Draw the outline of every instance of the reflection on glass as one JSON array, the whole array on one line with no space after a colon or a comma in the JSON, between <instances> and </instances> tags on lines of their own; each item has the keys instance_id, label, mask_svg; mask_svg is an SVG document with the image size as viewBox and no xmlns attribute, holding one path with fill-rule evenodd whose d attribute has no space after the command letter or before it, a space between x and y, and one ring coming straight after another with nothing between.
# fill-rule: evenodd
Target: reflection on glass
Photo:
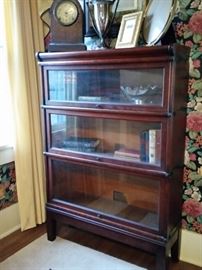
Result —
<instances>
[{"instance_id":1,"label":"reflection on glass","mask_svg":"<svg viewBox=\"0 0 202 270\"><path fill-rule=\"evenodd\" d=\"M120 160L118 161L144 162L160 166L161 156L161 124L154 122L144 122L121 120L107 119L78 116L74 116L55 114L50 114L51 132L51 147L69 151L84 153L86 154L99 156L104 158Z\"/></svg>"},{"instance_id":2,"label":"reflection on glass","mask_svg":"<svg viewBox=\"0 0 202 270\"><path fill-rule=\"evenodd\" d=\"M58 71L49 71L48 73L49 93L49 99L52 100L61 100L72 101L76 99L77 89L77 73L72 71L66 71L60 70Z\"/></svg>"},{"instance_id":3,"label":"reflection on glass","mask_svg":"<svg viewBox=\"0 0 202 270\"><path fill-rule=\"evenodd\" d=\"M163 88L164 70L162 69L154 69L132 70L134 69L106 70L79 70L75 71L65 70L48 70L49 94L49 100L54 101L61 101L74 102L101 103L115 103L142 105L162 105Z\"/></svg>"},{"instance_id":4,"label":"reflection on glass","mask_svg":"<svg viewBox=\"0 0 202 270\"><path fill-rule=\"evenodd\" d=\"M150 179L141 178L133 175L129 175L115 172L115 171L98 168L86 167L81 165L77 165L55 160L52 161L53 183L53 194L55 194L55 198L67 201L74 204L90 208L103 213L116 216L123 219L126 219L132 222L137 222L145 226L156 229L158 228L159 190L159 181L150 181Z\"/></svg>"}]
</instances>

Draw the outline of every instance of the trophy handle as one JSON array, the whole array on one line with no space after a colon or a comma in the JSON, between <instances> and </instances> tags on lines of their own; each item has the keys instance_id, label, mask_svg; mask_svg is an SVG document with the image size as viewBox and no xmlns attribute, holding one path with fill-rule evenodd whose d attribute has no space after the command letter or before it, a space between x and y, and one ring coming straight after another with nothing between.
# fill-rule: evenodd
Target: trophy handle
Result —
<instances>
[{"instance_id":1,"label":"trophy handle","mask_svg":"<svg viewBox=\"0 0 202 270\"><path fill-rule=\"evenodd\" d=\"M106 31L104 35L105 36L106 36L109 30L113 24L116 14L117 10L120 0L115 0L116 2L115 10L114 11L113 16L107 30Z\"/></svg>"},{"instance_id":2,"label":"trophy handle","mask_svg":"<svg viewBox=\"0 0 202 270\"><path fill-rule=\"evenodd\" d=\"M96 27L93 14L92 15L92 10L89 4L89 2L86 2L88 9L91 21L92 21L92 24L95 31L99 38L99 34L96 28Z\"/></svg>"}]
</instances>

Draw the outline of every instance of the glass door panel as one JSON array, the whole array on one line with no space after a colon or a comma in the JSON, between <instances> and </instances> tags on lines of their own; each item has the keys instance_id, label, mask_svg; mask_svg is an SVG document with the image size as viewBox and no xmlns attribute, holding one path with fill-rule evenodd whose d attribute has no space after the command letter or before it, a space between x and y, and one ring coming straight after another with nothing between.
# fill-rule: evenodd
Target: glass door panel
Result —
<instances>
[{"instance_id":1,"label":"glass door panel","mask_svg":"<svg viewBox=\"0 0 202 270\"><path fill-rule=\"evenodd\" d=\"M108 158L115 160L137 162L143 162L160 166L161 158L161 123L155 122L143 122L112 119L108 119L91 117L75 116L55 114L50 114L51 138L50 147L68 151Z\"/></svg>"},{"instance_id":2,"label":"glass door panel","mask_svg":"<svg viewBox=\"0 0 202 270\"><path fill-rule=\"evenodd\" d=\"M154 229L158 229L159 211L159 201L160 185L158 181L153 181L149 179L126 174L100 168L96 168L73 164L62 161L52 160L51 164L52 166L53 190L54 198L66 201L77 205L82 206L110 215L125 219L131 222L136 222Z\"/></svg>"},{"instance_id":3,"label":"glass door panel","mask_svg":"<svg viewBox=\"0 0 202 270\"><path fill-rule=\"evenodd\" d=\"M151 105L162 106L163 100L163 92L164 68L151 68L149 69L136 70L132 69L96 70L48 70L48 100L53 101L61 101L81 103L111 103L120 104Z\"/></svg>"}]
</instances>

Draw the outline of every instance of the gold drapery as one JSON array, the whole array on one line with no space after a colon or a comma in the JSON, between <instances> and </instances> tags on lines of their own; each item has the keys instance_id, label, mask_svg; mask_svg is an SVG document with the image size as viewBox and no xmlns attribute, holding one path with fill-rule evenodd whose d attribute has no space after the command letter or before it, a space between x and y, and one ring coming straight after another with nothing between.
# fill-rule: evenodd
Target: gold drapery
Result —
<instances>
[{"instance_id":1,"label":"gold drapery","mask_svg":"<svg viewBox=\"0 0 202 270\"><path fill-rule=\"evenodd\" d=\"M8 69L14 116L15 128L15 142L14 149L15 153L16 177L20 216L22 230L28 229L44 222L45 220L45 188L44 165L42 153L42 141L40 121L40 102L39 87L37 70L37 64L35 58L35 52L44 50L43 35L43 26L38 13L38 2L34 0L6 0L4 2L5 26L5 35L7 46Z\"/></svg>"}]
</instances>

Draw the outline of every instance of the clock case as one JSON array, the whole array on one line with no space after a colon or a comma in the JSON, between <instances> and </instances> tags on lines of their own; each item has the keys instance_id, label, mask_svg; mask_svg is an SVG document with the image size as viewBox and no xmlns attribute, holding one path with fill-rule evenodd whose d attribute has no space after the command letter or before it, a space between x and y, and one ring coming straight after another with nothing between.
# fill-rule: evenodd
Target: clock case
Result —
<instances>
[{"instance_id":1,"label":"clock case","mask_svg":"<svg viewBox=\"0 0 202 270\"><path fill-rule=\"evenodd\" d=\"M48 51L50 52L54 52L75 51L79 51L86 50L86 46L84 43L84 16L83 11L79 2L80 1L74 0L54 0L52 5L50 9L50 17L51 21L50 28L50 42L48 46ZM56 11L58 7L61 3L66 2L66 1L70 1L76 5L78 11L78 15L77 19L73 24L69 25L64 25L60 22L59 21L56 16Z\"/></svg>"}]
</instances>

